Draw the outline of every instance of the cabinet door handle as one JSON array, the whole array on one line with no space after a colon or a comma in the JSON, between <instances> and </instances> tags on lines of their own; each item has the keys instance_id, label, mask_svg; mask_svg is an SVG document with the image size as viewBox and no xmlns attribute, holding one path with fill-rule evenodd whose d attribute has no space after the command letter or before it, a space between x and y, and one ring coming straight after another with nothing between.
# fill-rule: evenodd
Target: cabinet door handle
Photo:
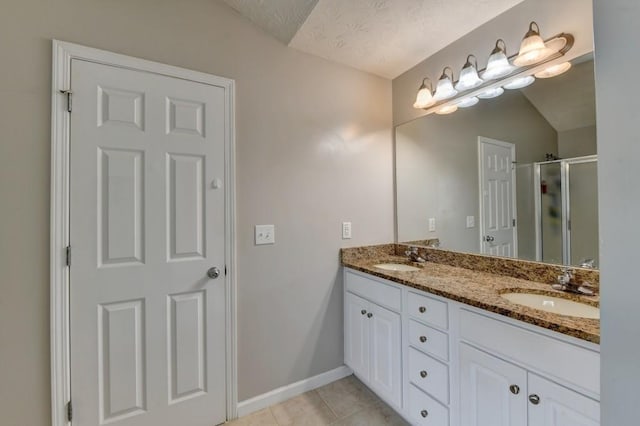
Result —
<instances>
[{"instance_id":1,"label":"cabinet door handle","mask_svg":"<svg viewBox=\"0 0 640 426\"><path fill-rule=\"evenodd\" d=\"M422 410L420 413L420 415L424 418L426 418L428 415L428 411L426 410Z\"/></svg>"},{"instance_id":2,"label":"cabinet door handle","mask_svg":"<svg viewBox=\"0 0 640 426\"><path fill-rule=\"evenodd\" d=\"M371 313L367 313L367 317L370 318L374 315Z\"/></svg>"},{"instance_id":3,"label":"cabinet door handle","mask_svg":"<svg viewBox=\"0 0 640 426\"><path fill-rule=\"evenodd\" d=\"M423 370L421 372L420 370L420 375L422 378L426 378L428 374L427 371Z\"/></svg>"},{"instance_id":4,"label":"cabinet door handle","mask_svg":"<svg viewBox=\"0 0 640 426\"><path fill-rule=\"evenodd\" d=\"M362 311L361 309L361 314L364 315L368 312L367 311L363 309Z\"/></svg>"},{"instance_id":5,"label":"cabinet door handle","mask_svg":"<svg viewBox=\"0 0 640 426\"><path fill-rule=\"evenodd\" d=\"M420 336L419 338L420 342L425 343L427 341L427 337L425 336Z\"/></svg>"},{"instance_id":6,"label":"cabinet door handle","mask_svg":"<svg viewBox=\"0 0 640 426\"><path fill-rule=\"evenodd\" d=\"M426 311L426 307L422 306L419 307L419 312L421 313L425 313Z\"/></svg>"},{"instance_id":7,"label":"cabinet door handle","mask_svg":"<svg viewBox=\"0 0 640 426\"><path fill-rule=\"evenodd\" d=\"M511 393L515 395L518 395L520 391L520 389L518 385L510 385L509 390L510 388Z\"/></svg>"},{"instance_id":8,"label":"cabinet door handle","mask_svg":"<svg viewBox=\"0 0 640 426\"><path fill-rule=\"evenodd\" d=\"M531 394L530 396L529 394L529 401L534 405L538 405L540 402L540 398L539 396L535 394Z\"/></svg>"}]
</instances>

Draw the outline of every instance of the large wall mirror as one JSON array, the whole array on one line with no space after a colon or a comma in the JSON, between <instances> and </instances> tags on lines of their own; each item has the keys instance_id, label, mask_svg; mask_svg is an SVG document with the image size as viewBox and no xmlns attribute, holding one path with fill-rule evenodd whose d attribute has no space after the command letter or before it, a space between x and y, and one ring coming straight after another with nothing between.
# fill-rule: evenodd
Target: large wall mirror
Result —
<instances>
[{"instance_id":1,"label":"large wall mirror","mask_svg":"<svg viewBox=\"0 0 640 426\"><path fill-rule=\"evenodd\" d=\"M593 56L589 54L573 60L571 69L562 75L548 79L537 79L532 85L516 90L505 90L503 95L447 115L428 115L398 126L395 133L396 171L397 241L420 245L428 245L457 251L502 256L567 265L598 267L598 214L595 98Z\"/></svg>"}]
</instances>

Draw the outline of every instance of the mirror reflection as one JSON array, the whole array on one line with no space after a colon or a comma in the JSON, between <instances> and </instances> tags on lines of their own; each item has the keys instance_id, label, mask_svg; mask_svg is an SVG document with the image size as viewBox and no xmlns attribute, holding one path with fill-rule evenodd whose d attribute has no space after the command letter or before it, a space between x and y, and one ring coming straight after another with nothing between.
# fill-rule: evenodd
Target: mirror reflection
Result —
<instances>
[{"instance_id":1,"label":"mirror reflection","mask_svg":"<svg viewBox=\"0 0 640 426\"><path fill-rule=\"evenodd\" d=\"M595 114L595 93L592 54L573 60L569 71L554 78L537 80L531 85L518 90L505 90L502 96L484 100L470 108L460 108L451 115L428 115L396 127L396 164L397 238L399 242L435 246L445 249L588 267L598 267L597 160Z\"/></svg>"}]
</instances>

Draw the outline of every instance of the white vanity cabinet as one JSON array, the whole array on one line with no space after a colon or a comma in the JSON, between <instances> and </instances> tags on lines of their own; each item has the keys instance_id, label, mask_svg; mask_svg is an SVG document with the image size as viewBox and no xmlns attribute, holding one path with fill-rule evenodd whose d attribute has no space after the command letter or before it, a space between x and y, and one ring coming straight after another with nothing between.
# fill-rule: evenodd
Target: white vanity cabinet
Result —
<instances>
[{"instance_id":1,"label":"white vanity cabinet","mask_svg":"<svg viewBox=\"0 0 640 426\"><path fill-rule=\"evenodd\" d=\"M345 363L375 392L414 425L436 426L599 426L600 358L598 345L545 329L356 271L345 268Z\"/></svg>"},{"instance_id":2,"label":"white vanity cabinet","mask_svg":"<svg viewBox=\"0 0 640 426\"><path fill-rule=\"evenodd\" d=\"M394 287L386 288L387 284L376 282L368 283L372 291L369 300L348 290L359 291L357 285L363 277L353 275L346 284L345 303L345 364L352 368L355 374L383 399L397 408L401 407L402 378L401 367L401 314L385 307L378 303L390 302L381 299L389 289L396 290L400 296L400 289ZM398 310L400 309L398 298Z\"/></svg>"}]
</instances>

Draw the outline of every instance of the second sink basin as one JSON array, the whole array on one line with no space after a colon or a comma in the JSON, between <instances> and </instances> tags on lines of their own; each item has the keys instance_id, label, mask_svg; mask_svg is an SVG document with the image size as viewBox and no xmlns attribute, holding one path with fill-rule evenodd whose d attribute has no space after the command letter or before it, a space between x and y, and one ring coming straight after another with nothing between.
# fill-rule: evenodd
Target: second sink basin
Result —
<instances>
[{"instance_id":1,"label":"second sink basin","mask_svg":"<svg viewBox=\"0 0 640 426\"><path fill-rule=\"evenodd\" d=\"M372 265L376 268L384 270L400 272L405 272L418 271L421 269L410 265L397 263L385 263L383 264L378 264Z\"/></svg>"},{"instance_id":2,"label":"second sink basin","mask_svg":"<svg viewBox=\"0 0 640 426\"><path fill-rule=\"evenodd\" d=\"M570 300L564 298L551 296L542 294L528 293L521 293L513 292L500 295L511 302L536 309L557 314L576 317L594 319L600 319L600 314L599 308L591 305Z\"/></svg>"}]
</instances>

